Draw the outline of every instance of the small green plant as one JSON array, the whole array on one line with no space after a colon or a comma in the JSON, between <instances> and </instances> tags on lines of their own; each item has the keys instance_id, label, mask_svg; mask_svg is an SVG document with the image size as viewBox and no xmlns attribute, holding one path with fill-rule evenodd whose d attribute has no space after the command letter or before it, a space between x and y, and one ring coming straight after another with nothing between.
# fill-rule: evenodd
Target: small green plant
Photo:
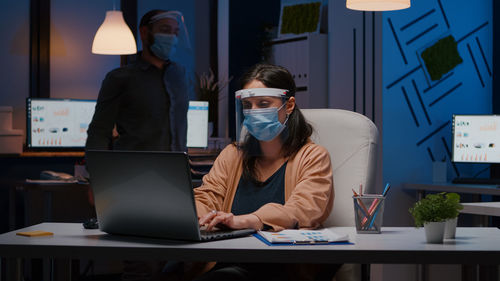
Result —
<instances>
[{"instance_id":1,"label":"small green plant","mask_svg":"<svg viewBox=\"0 0 500 281\"><path fill-rule=\"evenodd\" d=\"M211 69L209 69L209 73L202 73L201 75L197 75L197 88L198 100L203 101L209 101L209 121L213 122L214 126L213 131L215 132L217 131L218 111L219 93L229 84L232 79L232 76L228 79L222 80L217 81L215 75Z\"/></svg>"},{"instance_id":2,"label":"small green plant","mask_svg":"<svg viewBox=\"0 0 500 281\"><path fill-rule=\"evenodd\" d=\"M454 193L446 193L445 196L446 196L446 200L445 200L447 207L450 211L450 214L451 216L447 218L453 218L458 217L459 214L463 207L460 203L460 197L458 194Z\"/></svg>"},{"instance_id":3,"label":"small green plant","mask_svg":"<svg viewBox=\"0 0 500 281\"><path fill-rule=\"evenodd\" d=\"M424 226L423 225L428 222L441 222L458 216L459 212L463 207L460 203L460 196L455 193L447 193L443 192L436 194L429 194L423 199L415 203L413 207L409 209L409 211L413 217L415 221L415 225L418 227Z\"/></svg>"},{"instance_id":4,"label":"small green plant","mask_svg":"<svg viewBox=\"0 0 500 281\"><path fill-rule=\"evenodd\" d=\"M321 8L321 2L312 2L314 3L300 4L283 7L283 12L281 30L281 34L285 34L290 33L295 34L299 34L307 32L315 32L319 23Z\"/></svg>"},{"instance_id":5,"label":"small green plant","mask_svg":"<svg viewBox=\"0 0 500 281\"><path fill-rule=\"evenodd\" d=\"M455 41L454 37L450 35L437 41L436 43L428 48L422 52L421 56L423 60L431 79L431 80L435 81L441 79L441 77L450 71L463 61L458 52L457 46L457 42Z\"/></svg>"}]
</instances>

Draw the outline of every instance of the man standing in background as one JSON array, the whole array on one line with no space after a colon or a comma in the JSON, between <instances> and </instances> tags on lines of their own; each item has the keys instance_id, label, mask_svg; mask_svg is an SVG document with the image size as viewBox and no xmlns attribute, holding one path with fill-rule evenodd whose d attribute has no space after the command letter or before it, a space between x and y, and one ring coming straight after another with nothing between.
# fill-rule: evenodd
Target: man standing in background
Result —
<instances>
[{"instance_id":1,"label":"man standing in background","mask_svg":"<svg viewBox=\"0 0 500 281\"><path fill-rule=\"evenodd\" d=\"M93 118L89 126L86 149L152 151L187 151L187 114L189 100L194 98L185 68L171 59L180 43L190 49L189 39L182 14L176 11L153 10L148 12L142 17L139 27L143 50L137 54L137 60L132 64L112 70L106 75L100 90ZM161 274L164 262L124 261L122 280L157 280Z\"/></svg>"},{"instance_id":2,"label":"man standing in background","mask_svg":"<svg viewBox=\"0 0 500 281\"><path fill-rule=\"evenodd\" d=\"M182 35L189 48L189 41L182 14L176 11L153 10L146 13L140 21L140 34L143 50L137 54L137 62L114 70L108 73L101 86L94 115L88 130L86 149L144 150L151 151L186 151L187 117L188 103L194 94L189 85L188 78L185 68L179 64L171 60Z\"/></svg>"}]
</instances>

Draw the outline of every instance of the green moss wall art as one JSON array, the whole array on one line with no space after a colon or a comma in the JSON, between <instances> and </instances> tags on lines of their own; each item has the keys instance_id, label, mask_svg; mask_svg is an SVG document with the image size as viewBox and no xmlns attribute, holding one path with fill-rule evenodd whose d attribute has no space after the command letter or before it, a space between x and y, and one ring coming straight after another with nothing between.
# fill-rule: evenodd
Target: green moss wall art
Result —
<instances>
[{"instance_id":1,"label":"green moss wall art","mask_svg":"<svg viewBox=\"0 0 500 281\"><path fill-rule=\"evenodd\" d=\"M424 63L428 73L432 81L435 81L441 79L441 77L450 71L463 61L458 52L457 43L452 35L450 35L439 40L434 44L426 49L421 53L421 57Z\"/></svg>"},{"instance_id":2,"label":"green moss wall art","mask_svg":"<svg viewBox=\"0 0 500 281\"><path fill-rule=\"evenodd\" d=\"M281 27L280 34L300 34L308 32L317 32L320 19L322 2L312 2L312 3L308 3L286 6L283 7L282 14Z\"/></svg>"}]
</instances>

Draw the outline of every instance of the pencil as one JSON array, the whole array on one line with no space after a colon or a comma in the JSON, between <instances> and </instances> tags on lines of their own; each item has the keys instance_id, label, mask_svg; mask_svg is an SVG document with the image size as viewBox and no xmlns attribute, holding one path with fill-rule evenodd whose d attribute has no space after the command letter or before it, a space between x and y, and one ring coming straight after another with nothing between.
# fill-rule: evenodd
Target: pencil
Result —
<instances>
[{"instance_id":1,"label":"pencil","mask_svg":"<svg viewBox=\"0 0 500 281\"><path fill-rule=\"evenodd\" d=\"M365 213L365 215L368 215L369 214L368 210L361 199L362 198L357 198L357 200L359 204L362 208ZM353 192L356 197L360 197L362 196L358 195L354 189L352 189Z\"/></svg>"}]
</instances>

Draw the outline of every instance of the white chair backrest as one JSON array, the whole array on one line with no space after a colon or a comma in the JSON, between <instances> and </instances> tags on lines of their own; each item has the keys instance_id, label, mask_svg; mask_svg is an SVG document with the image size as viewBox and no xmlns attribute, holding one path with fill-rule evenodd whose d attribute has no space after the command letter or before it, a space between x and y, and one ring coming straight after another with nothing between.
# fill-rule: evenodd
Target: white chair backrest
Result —
<instances>
[{"instance_id":1,"label":"white chair backrest","mask_svg":"<svg viewBox=\"0 0 500 281\"><path fill-rule=\"evenodd\" d=\"M333 226L354 226L353 194L352 189L358 191L361 183L363 187L364 193L375 193L376 148L378 140L378 131L374 123L369 119L363 115L350 111L338 109L301 109L302 112L307 120L314 128L315 132L313 133L312 140L316 143L321 145L329 151L331 158L333 172L335 196L333 209L328 219L325 221L324 226L328 227Z\"/></svg>"}]
</instances>

